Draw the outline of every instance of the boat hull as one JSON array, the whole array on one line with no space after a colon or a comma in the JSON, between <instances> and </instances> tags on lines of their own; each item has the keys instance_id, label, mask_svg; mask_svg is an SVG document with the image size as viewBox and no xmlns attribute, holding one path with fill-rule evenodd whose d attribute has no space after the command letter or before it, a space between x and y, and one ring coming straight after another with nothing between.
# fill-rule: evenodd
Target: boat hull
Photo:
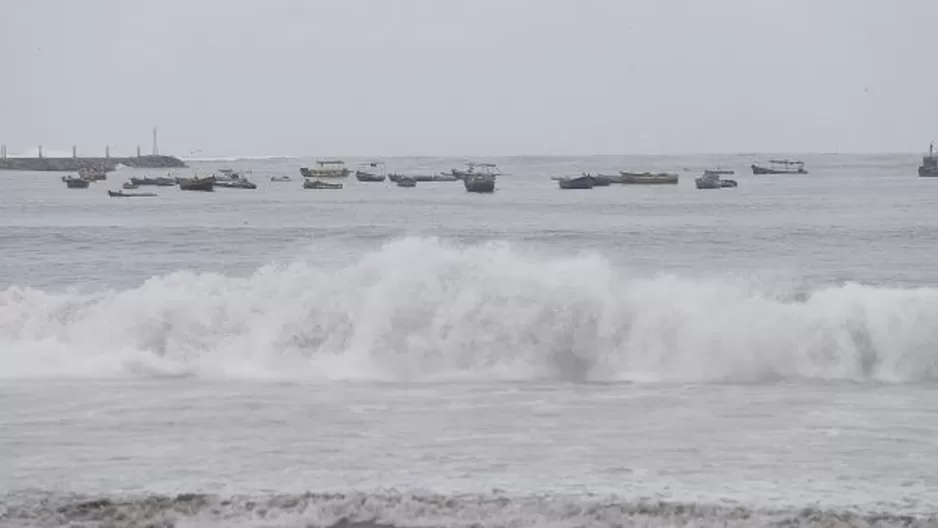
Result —
<instances>
[{"instance_id":1,"label":"boat hull","mask_svg":"<svg viewBox=\"0 0 938 528\"><path fill-rule=\"evenodd\" d=\"M181 179L179 182L179 186L180 190L189 191L193 191L210 192L214 190L214 186L215 182L213 177L207 177L209 178L197 179Z\"/></svg>"},{"instance_id":2,"label":"boat hull","mask_svg":"<svg viewBox=\"0 0 938 528\"><path fill-rule=\"evenodd\" d=\"M175 179L169 178L135 178L131 177L130 181L133 185L140 186L145 186L149 185L154 186L174 186L178 183Z\"/></svg>"},{"instance_id":3,"label":"boat hull","mask_svg":"<svg viewBox=\"0 0 938 528\"><path fill-rule=\"evenodd\" d=\"M384 182L387 177L383 174L377 174L371 173L364 171L356 171L355 175L357 180L361 182Z\"/></svg>"},{"instance_id":4,"label":"boat hull","mask_svg":"<svg viewBox=\"0 0 938 528\"><path fill-rule=\"evenodd\" d=\"M148 192L136 193L125 193L121 191L115 191L107 190L109 197L131 198L132 197L154 197L159 196L155 193Z\"/></svg>"},{"instance_id":5,"label":"boat hull","mask_svg":"<svg viewBox=\"0 0 938 528\"><path fill-rule=\"evenodd\" d=\"M493 193L495 189L495 177L485 177L474 175L475 176L470 176L463 179L464 186L467 192L482 193Z\"/></svg>"},{"instance_id":6,"label":"boat hull","mask_svg":"<svg viewBox=\"0 0 938 528\"><path fill-rule=\"evenodd\" d=\"M735 188L739 185L736 180L728 179L721 179L714 173L705 173L705 175L699 178L695 179L695 184L697 189L712 189L731 188Z\"/></svg>"},{"instance_id":7,"label":"boat hull","mask_svg":"<svg viewBox=\"0 0 938 528\"><path fill-rule=\"evenodd\" d=\"M89 187L91 182L87 180L80 178L63 178L63 180L66 184L67 188L80 189L85 189Z\"/></svg>"},{"instance_id":8,"label":"boat hull","mask_svg":"<svg viewBox=\"0 0 938 528\"><path fill-rule=\"evenodd\" d=\"M319 190L340 190L344 187L342 183L330 183L317 180L305 180L303 186L304 189Z\"/></svg>"},{"instance_id":9,"label":"boat hull","mask_svg":"<svg viewBox=\"0 0 938 528\"><path fill-rule=\"evenodd\" d=\"M919 177L934 177L938 178L938 167L933 168L922 166L918 167L918 173Z\"/></svg>"},{"instance_id":10,"label":"boat hull","mask_svg":"<svg viewBox=\"0 0 938 528\"><path fill-rule=\"evenodd\" d=\"M760 166L752 163L751 168L754 175L783 174L805 174L809 173L803 168L793 169L780 169Z\"/></svg>"},{"instance_id":11,"label":"boat hull","mask_svg":"<svg viewBox=\"0 0 938 528\"><path fill-rule=\"evenodd\" d=\"M678 174L662 173L655 174L651 173L638 173L620 172L619 178L609 178L612 183L639 185L671 185L680 183Z\"/></svg>"},{"instance_id":12,"label":"boat hull","mask_svg":"<svg viewBox=\"0 0 938 528\"><path fill-rule=\"evenodd\" d=\"M347 168L333 170L311 169L304 167L299 169L301 174L304 178L316 178L320 179L329 178L335 179L346 178L350 175L350 170Z\"/></svg>"},{"instance_id":13,"label":"boat hull","mask_svg":"<svg viewBox=\"0 0 938 528\"><path fill-rule=\"evenodd\" d=\"M410 188L416 187L417 183L417 179L406 177L400 178L395 182L398 187Z\"/></svg>"},{"instance_id":14,"label":"boat hull","mask_svg":"<svg viewBox=\"0 0 938 528\"><path fill-rule=\"evenodd\" d=\"M590 176L582 176L584 177L568 178L561 178L557 180L560 189L571 190L577 189L584 190L592 189L595 185L595 179Z\"/></svg>"}]
</instances>

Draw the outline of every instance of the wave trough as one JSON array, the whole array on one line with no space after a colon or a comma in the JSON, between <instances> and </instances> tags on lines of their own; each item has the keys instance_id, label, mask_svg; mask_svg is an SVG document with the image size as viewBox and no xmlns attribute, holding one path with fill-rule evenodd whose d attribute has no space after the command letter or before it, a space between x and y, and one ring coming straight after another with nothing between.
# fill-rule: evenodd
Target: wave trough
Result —
<instances>
[{"instance_id":1,"label":"wave trough","mask_svg":"<svg viewBox=\"0 0 938 528\"><path fill-rule=\"evenodd\" d=\"M134 289L93 293L49 292L14 286L0 293L0 378L187 375L201 377L398 380L416 381L460 378L592 381L757 381L799 378L917 382L938 378L938 289L893 289L851 284L799 291L739 280L638 277L594 254L560 258L524 253L504 244L457 247L423 237L394 242L342 269L322 269L304 262L261 268L247 278L185 271L152 278Z\"/></svg>"}]
</instances>

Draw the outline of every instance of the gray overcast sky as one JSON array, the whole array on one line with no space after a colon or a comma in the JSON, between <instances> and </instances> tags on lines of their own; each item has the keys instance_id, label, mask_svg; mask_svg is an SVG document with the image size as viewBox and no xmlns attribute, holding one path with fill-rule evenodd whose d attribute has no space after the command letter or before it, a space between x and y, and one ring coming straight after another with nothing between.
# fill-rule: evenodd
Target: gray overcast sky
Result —
<instances>
[{"instance_id":1,"label":"gray overcast sky","mask_svg":"<svg viewBox=\"0 0 938 528\"><path fill-rule=\"evenodd\" d=\"M138 142L149 151L151 127L159 125L161 152L185 156L198 149L200 156L257 155L457 155L765 152L918 152L938 135L938 0L147 0L3 0L0 21L0 47L4 62L0 83L0 139L13 153L44 144L48 150L67 150L76 142L84 154L108 144L129 155Z\"/></svg>"}]
</instances>

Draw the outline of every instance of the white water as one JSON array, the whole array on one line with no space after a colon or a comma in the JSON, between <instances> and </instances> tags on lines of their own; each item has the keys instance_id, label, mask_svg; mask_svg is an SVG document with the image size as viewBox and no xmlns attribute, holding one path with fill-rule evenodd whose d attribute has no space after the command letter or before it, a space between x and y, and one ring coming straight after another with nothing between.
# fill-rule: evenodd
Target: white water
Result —
<instances>
[{"instance_id":1,"label":"white water","mask_svg":"<svg viewBox=\"0 0 938 528\"><path fill-rule=\"evenodd\" d=\"M325 269L301 263L264 267L247 277L182 271L151 279L131 290L87 293L43 291L13 286L0 294L0 376L9 378L191 375L202 377L269 379L316 379L428 380L449 378L668 381L770 381L788 378L811 378L913 382L934 379L938 344L938 289L895 289L849 284L806 291L739 280L635 276L594 254L560 258L517 251L505 244L456 247L432 239L412 238L389 244L345 268Z\"/></svg>"}]
</instances>

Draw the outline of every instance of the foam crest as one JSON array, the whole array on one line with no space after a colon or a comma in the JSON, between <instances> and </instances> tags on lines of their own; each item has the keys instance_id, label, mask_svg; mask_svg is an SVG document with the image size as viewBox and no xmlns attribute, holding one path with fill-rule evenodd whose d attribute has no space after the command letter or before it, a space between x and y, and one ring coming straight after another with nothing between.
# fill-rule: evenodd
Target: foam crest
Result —
<instances>
[{"instance_id":1,"label":"foam crest","mask_svg":"<svg viewBox=\"0 0 938 528\"><path fill-rule=\"evenodd\" d=\"M0 377L171 375L265 378L424 380L447 378L678 381L750 381L809 378L910 382L935 379L938 338L938 289L890 289L852 284L800 292L742 281L687 279L670 276L636 277L595 254L558 258L521 252L503 243L458 248L433 239L415 238L393 242L344 269L323 269L303 262L261 268L247 278L183 271L151 279L134 289L89 294L48 292L16 287L0 292Z\"/></svg>"}]
</instances>

